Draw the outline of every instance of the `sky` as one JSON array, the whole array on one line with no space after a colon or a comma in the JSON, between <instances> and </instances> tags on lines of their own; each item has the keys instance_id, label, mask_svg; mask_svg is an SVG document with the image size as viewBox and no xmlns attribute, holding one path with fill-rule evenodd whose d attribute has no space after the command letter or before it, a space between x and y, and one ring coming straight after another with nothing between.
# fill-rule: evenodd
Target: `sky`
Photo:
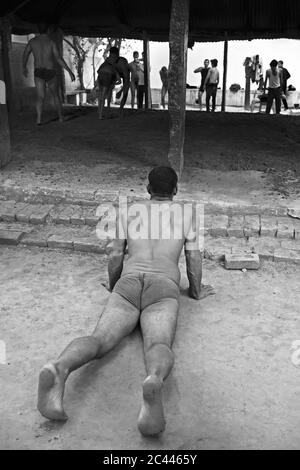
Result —
<instances>
[{"instance_id":1,"label":"sky","mask_svg":"<svg viewBox=\"0 0 300 470\"><path fill-rule=\"evenodd\" d=\"M228 51L228 64L227 87L228 89L232 83L239 83L243 89L245 86L245 77L243 63L246 57L258 54L262 57L264 71L268 68L272 59L283 60L285 67L289 70L291 77L288 83L293 85L300 90L300 63L298 60L300 53L300 40L280 39L275 40L230 41ZM200 80L200 74L193 74L194 69L203 65L204 59L211 59L215 58L219 60L219 69L222 74L223 70L223 59L224 43L220 42L214 43L196 43L192 50L188 50L187 83L190 85L199 86ZM150 79L152 88L161 88L161 83L159 75L159 71L162 66L168 66L169 60L169 47L168 43L150 42L150 49L151 73ZM251 88L256 89L255 84Z\"/></svg>"}]
</instances>

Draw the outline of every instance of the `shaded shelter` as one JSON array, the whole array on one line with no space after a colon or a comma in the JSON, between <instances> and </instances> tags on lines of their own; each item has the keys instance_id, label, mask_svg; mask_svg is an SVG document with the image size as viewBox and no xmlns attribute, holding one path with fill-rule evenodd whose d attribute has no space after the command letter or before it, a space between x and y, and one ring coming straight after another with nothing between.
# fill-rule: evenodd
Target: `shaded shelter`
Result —
<instances>
[{"instance_id":1,"label":"shaded shelter","mask_svg":"<svg viewBox=\"0 0 300 470\"><path fill-rule=\"evenodd\" d=\"M1 45L0 74L4 75L8 95L7 102L12 103L9 69L9 43L11 33L20 34L28 34L36 31L36 24L40 22L53 23L63 30L65 35L78 35L86 37L109 36L121 36L130 39L144 39L144 47L147 48L147 41L170 41L170 143L169 162L180 173L183 167L183 157L185 109L186 63L187 46L196 41L224 41L226 33L226 41L283 37L294 39L300 39L300 2L293 0L223 0L216 2L200 2L196 0L154 0L150 1L134 0L103 0L96 2L77 0L54 0L46 3L35 0L3 0L0 7L1 29ZM227 46L225 42L224 62L226 62Z\"/></svg>"}]
</instances>

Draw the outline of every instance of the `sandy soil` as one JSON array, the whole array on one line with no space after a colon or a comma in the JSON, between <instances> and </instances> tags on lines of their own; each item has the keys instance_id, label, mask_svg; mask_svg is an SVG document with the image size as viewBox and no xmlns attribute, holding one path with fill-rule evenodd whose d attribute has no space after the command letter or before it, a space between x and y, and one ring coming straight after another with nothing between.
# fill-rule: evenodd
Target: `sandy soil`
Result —
<instances>
[{"instance_id":1,"label":"sandy soil","mask_svg":"<svg viewBox=\"0 0 300 470\"><path fill-rule=\"evenodd\" d=\"M0 339L7 344L7 365L0 365L1 388L0 417L0 447L6 449L210 449L281 448L298 449L300 436L299 419L300 370L291 364L291 342L300 338L299 315L300 296L299 287L299 268L285 265L264 264L260 271L246 273L225 271L223 267L212 263L205 262L205 282L215 285L217 295L199 303L183 296L181 300L181 310L175 343L176 365L165 386L164 400L168 423L165 434L158 440L141 438L135 425L141 397L141 383L145 375L140 334L137 330L114 351L100 361L96 361L74 373L67 384L65 404L71 419L64 425L53 424L42 418L36 410L37 377L40 368L45 362L54 358L73 338L91 332L109 294L99 285L105 274L105 262L100 256L86 254L53 252L40 249L13 249L0 247L1 318ZM186 286L185 276L181 285Z\"/></svg>"},{"instance_id":2,"label":"sandy soil","mask_svg":"<svg viewBox=\"0 0 300 470\"><path fill-rule=\"evenodd\" d=\"M23 113L16 118L13 127L13 160L0 174L0 182L8 180L24 186L45 186L55 188L74 188L102 190L120 189L126 191L133 189L137 192L144 192L147 173L153 165L165 164L168 148L168 113L159 111L141 112L126 110L124 119L118 118L115 109L111 114L116 117L99 122L94 108L67 108L67 121L62 125L53 119L53 114L45 114L45 125L37 128L34 123L34 113ZM271 116L233 113L209 115L191 110L187 115L186 127L185 168L180 187L180 195L196 197L206 202L218 202L244 205L267 204L271 207L290 204L294 200L300 200L299 116Z\"/></svg>"}]
</instances>

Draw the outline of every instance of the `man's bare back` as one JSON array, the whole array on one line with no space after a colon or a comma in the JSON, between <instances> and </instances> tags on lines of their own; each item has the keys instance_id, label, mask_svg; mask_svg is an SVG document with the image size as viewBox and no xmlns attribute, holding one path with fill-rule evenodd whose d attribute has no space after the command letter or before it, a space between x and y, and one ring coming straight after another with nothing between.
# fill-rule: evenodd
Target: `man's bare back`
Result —
<instances>
[{"instance_id":1,"label":"man's bare back","mask_svg":"<svg viewBox=\"0 0 300 470\"><path fill-rule=\"evenodd\" d=\"M57 47L53 40L52 40L46 35L41 35L30 40L29 42L34 58L34 62L35 68L39 68L54 69L56 65L57 60L56 60L58 52L57 51Z\"/></svg>"},{"instance_id":2,"label":"man's bare back","mask_svg":"<svg viewBox=\"0 0 300 470\"><path fill-rule=\"evenodd\" d=\"M23 55L23 73L26 78L28 74L27 64L30 54L33 54L34 62L34 77L37 94L36 104L37 116L37 124L40 125L41 121L44 100L46 92L46 83L53 96L55 108L57 110L60 122L63 122L63 114L62 105L59 92L59 84L57 74L57 64L66 70L69 74L72 81L75 81L75 76L64 60L60 55L56 43L45 33L42 34L30 40L25 49Z\"/></svg>"}]
</instances>

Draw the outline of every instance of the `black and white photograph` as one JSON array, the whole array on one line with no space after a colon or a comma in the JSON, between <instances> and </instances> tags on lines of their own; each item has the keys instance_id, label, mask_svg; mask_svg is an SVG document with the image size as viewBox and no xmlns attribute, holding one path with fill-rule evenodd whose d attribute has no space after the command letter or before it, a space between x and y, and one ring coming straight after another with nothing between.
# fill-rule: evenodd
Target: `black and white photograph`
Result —
<instances>
[{"instance_id":1,"label":"black and white photograph","mask_svg":"<svg viewBox=\"0 0 300 470\"><path fill-rule=\"evenodd\" d=\"M96 465L118 465L131 468L141 465L200 465L200 451L300 450L300 0L291 0L55 0L1 0L0 13L0 451L92 451Z\"/></svg>"}]
</instances>

